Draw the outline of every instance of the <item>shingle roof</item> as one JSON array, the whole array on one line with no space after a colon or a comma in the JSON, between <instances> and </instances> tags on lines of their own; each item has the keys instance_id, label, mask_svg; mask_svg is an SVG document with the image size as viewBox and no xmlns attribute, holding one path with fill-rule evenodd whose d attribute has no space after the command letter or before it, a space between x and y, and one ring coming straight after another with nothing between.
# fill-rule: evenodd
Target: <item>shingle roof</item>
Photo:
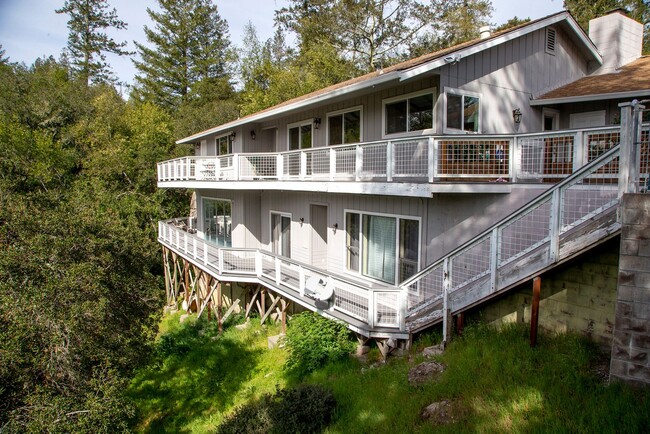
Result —
<instances>
[{"instance_id":1,"label":"shingle roof","mask_svg":"<svg viewBox=\"0 0 650 434\"><path fill-rule=\"evenodd\" d=\"M614 97L618 94L625 93L648 91L650 90L650 56L644 56L624 66L612 73L587 76L561 87L540 96L535 99L537 101L578 98L598 95L599 96L610 94Z\"/></svg>"}]
</instances>

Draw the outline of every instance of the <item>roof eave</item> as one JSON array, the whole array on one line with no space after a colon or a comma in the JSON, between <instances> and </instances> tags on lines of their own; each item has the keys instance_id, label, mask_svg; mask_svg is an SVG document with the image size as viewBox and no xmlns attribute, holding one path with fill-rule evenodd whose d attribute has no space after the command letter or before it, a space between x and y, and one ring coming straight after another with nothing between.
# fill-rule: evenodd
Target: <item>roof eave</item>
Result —
<instances>
[{"instance_id":1,"label":"roof eave","mask_svg":"<svg viewBox=\"0 0 650 434\"><path fill-rule=\"evenodd\" d=\"M176 144L182 144L193 143L205 137L241 126L262 120L300 108L319 103L334 98L375 86L390 81L399 79L398 71L392 71L377 76L370 79L355 83L321 94L272 109L261 112L212 128L176 141Z\"/></svg>"},{"instance_id":2,"label":"roof eave","mask_svg":"<svg viewBox=\"0 0 650 434\"><path fill-rule=\"evenodd\" d=\"M427 63L402 72L400 75L400 81L403 81L443 66L448 63L445 58L453 56L453 54L460 54L461 58L469 56L515 39L554 24L564 21L570 26L587 50L599 64L602 64L603 60L596 47L568 12L564 11L540 20L535 23L487 40L472 46L460 49L449 53L443 58L439 58Z\"/></svg>"},{"instance_id":3,"label":"roof eave","mask_svg":"<svg viewBox=\"0 0 650 434\"><path fill-rule=\"evenodd\" d=\"M552 98L548 98L532 100L530 102L530 106L544 106L558 104L562 104L584 102L588 102L602 100L623 99L644 96L650 96L650 89L644 89L646 90L641 90L621 92L617 92L598 94L575 96Z\"/></svg>"}]
</instances>

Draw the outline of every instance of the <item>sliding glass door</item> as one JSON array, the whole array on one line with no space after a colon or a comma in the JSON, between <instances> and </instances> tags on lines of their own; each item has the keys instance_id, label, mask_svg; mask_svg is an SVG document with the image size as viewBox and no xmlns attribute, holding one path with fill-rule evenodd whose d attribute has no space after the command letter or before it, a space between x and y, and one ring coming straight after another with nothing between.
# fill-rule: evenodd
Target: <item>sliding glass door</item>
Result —
<instances>
[{"instance_id":1,"label":"sliding glass door","mask_svg":"<svg viewBox=\"0 0 650 434\"><path fill-rule=\"evenodd\" d=\"M220 247L232 247L232 206L230 201L218 199L203 198L203 220L204 225L203 229L205 239L210 242Z\"/></svg>"}]
</instances>

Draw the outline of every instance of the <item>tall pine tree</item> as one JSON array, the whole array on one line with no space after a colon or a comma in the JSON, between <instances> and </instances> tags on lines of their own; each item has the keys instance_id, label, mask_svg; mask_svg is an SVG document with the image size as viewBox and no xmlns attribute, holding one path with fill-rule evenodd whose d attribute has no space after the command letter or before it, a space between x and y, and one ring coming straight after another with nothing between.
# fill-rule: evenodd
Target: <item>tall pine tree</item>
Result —
<instances>
[{"instance_id":1,"label":"tall pine tree","mask_svg":"<svg viewBox=\"0 0 650 434\"><path fill-rule=\"evenodd\" d=\"M149 100L169 109L174 109L193 100L214 100L230 94L232 90L228 68L230 42L227 22L220 17L216 6L209 0L158 0L161 12L155 12L147 7L147 12L156 26L152 29L146 26L144 30L150 46L135 43L141 60L133 60L138 71L136 96Z\"/></svg>"},{"instance_id":2,"label":"tall pine tree","mask_svg":"<svg viewBox=\"0 0 650 434\"><path fill-rule=\"evenodd\" d=\"M128 42L117 42L103 31L109 28L126 29L127 25L124 21L118 20L116 9L109 10L108 0L66 0L63 7L54 11L60 14L64 13L69 15L68 27L69 31L67 48L73 69L86 83L110 81L113 77L106 59L105 52L121 55L131 54L124 48Z\"/></svg>"}]
</instances>

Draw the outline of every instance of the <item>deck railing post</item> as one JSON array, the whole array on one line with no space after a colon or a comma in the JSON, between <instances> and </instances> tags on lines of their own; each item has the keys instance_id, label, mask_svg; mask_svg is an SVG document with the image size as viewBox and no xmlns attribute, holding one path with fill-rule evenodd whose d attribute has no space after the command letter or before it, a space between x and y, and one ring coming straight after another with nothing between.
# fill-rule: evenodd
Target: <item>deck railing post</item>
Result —
<instances>
[{"instance_id":1,"label":"deck railing post","mask_svg":"<svg viewBox=\"0 0 650 434\"><path fill-rule=\"evenodd\" d=\"M398 318L398 323L400 331L404 332L406 330L405 323L407 313L408 305L408 292L406 286L399 291L398 296L399 309L398 312L399 317Z\"/></svg>"},{"instance_id":2,"label":"deck railing post","mask_svg":"<svg viewBox=\"0 0 650 434\"><path fill-rule=\"evenodd\" d=\"M277 175L277 179L281 181L284 177L284 158L283 154L278 154L276 163L277 167L276 169Z\"/></svg>"},{"instance_id":3,"label":"deck railing post","mask_svg":"<svg viewBox=\"0 0 650 434\"><path fill-rule=\"evenodd\" d=\"M437 176L438 154L438 141L430 136L428 139L428 182L432 184Z\"/></svg>"},{"instance_id":4,"label":"deck railing post","mask_svg":"<svg viewBox=\"0 0 650 434\"><path fill-rule=\"evenodd\" d=\"M587 146L586 139L588 136L582 131L577 131L574 136L573 149L573 155L572 174L588 163L586 156L589 154L586 151Z\"/></svg>"},{"instance_id":5,"label":"deck railing post","mask_svg":"<svg viewBox=\"0 0 650 434\"><path fill-rule=\"evenodd\" d=\"M634 193L638 192L638 185L640 169L640 154L637 150L640 133L641 122L640 121L641 112L645 107L636 101L623 103L619 104L621 111L620 149L619 166L619 187L618 196L620 201L624 193Z\"/></svg>"},{"instance_id":6,"label":"deck railing post","mask_svg":"<svg viewBox=\"0 0 650 434\"><path fill-rule=\"evenodd\" d=\"M363 149L361 145L357 145L356 148L355 170L355 178L356 182L361 180L361 176L363 165Z\"/></svg>"},{"instance_id":7,"label":"deck railing post","mask_svg":"<svg viewBox=\"0 0 650 434\"><path fill-rule=\"evenodd\" d=\"M304 269L301 265L299 268L299 294L302 296L306 295L305 294L305 274Z\"/></svg>"},{"instance_id":8,"label":"deck railing post","mask_svg":"<svg viewBox=\"0 0 650 434\"><path fill-rule=\"evenodd\" d=\"M368 324L369 328L374 328L375 322L375 311L376 307L375 298L375 294L374 290L370 289L369 289L367 293L368 293Z\"/></svg>"},{"instance_id":9,"label":"deck railing post","mask_svg":"<svg viewBox=\"0 0 650 434\"><path fill-rule=\"evenodd\" d=\"M232 160L233 172L234 180L238 181L241 180L240 177L240 165L239 167L240 161L240 155L238 154L233 154L233 162Z\"/></svg>"},{"instance_id":10,"label":"deck railing post","mask_svg":"<svg viewBox=\"0 0 650 434\"><path fill-rule=\"evenodd\" d=\"M203 261L206 266L208 265L208 248L206 243L204 241L203 244L203 250L204 256Z\"/></svg>"},{"instance_id":11,"label":"deck railing post","mask_svg":"<svg viewBox=\"0 0 650 434\"><path fill-rule=\"evenodd\" d=\"M511 150L512 148L511 157L511 172L510 177L512 183L516 183L520 175L521 171L521 155L522 157L521 146L518 137L514 136L511 141Z\"/></svg>"},{"instance_id":12,"label":"deck railing post","mask_svg":"<svg viewBox=\"0 0 650 434\"><path fill-rule=\"evenodd\" d=\"M509 138L508 143L508 171L507 178L513 178L515 161L514 140Z\"/></svg>"},{"instance_id":13,"label":"deck railing post","mask_svg":"<svg viewBox=\"0 0 650 434\"><path fill-rule=\"evenodd\" d=\"M490 272L491 292L495 292L497 289L497 276L500 240L499 237L499 230L498 226L492 230L490 242Z\"/></svg>"},{"instance_id":14,"label":"deck railing post","mask_svg":"<svg viewBox=\"0 0 650 434\"><path fill-rule=\"evenodd\" d=\"M224 267L224 257L223 250L221 249L216 249L218 256L218 269L219 273L223 275L225 270Z\"/></svg>"},{"instance_id":15,"label":"deck railing post","mask_svg":"<svg viewBox=\"0 0 650 434\"><path fill-rule=\"evenodd\" d=\"M448 300L451 277L450 272L450 263L449 258L445 258L443 264L443 327L443 345L446 345L449 337L448 334L448 322L449 300Z\"/></svg>"},{"instance_id":16,"label":"deck railing post","mask_svg":"<svg viewBox=\"0 0 650 434\"><path fill-rule=\"evenodd\" d=\"M305 151L301 151L300 154L300 179L303 180L306 178L307 174L307 154Z\"/></svg>"},{"instance_id":17,"label":"deck railing post","mask_svg":"<svg viewBox=\"0 0 650 434\"><path fill-rule=\"evenodd\" d=\"M255 267L256 275L258 278L262 276L262 254L260 250L256 250L255 253Z\"/></svg>"},{"instance_id":18,"label":"deck railing post","mask_svg":"<svg viewBox=\"0 0 650 434\"><path fill-rule=\"evenodd\" d=\"M275 256L274 266L275 264L275 282L277 286L280 286L281 282L281 262L279 258Z\"/></svg>"},{"instance_id":19,"label":"deck railing post","mask_svg":"<svg viewBox=\"0 0 650 434\"><path fill-rule=\"evenodd\" d=\"M558 259L559 247L559 237L562 218L563 205L562 207L564 189L555 189L553 193L551 201L550 232L549 255L550 262L554 262Z\"/></svg>"},{"instance_id":20,"label":"deck railing post","mask_svg":"<svg viewBox=\"0 0 650 434\"><path fill-rule=\"evenodd\" d=\"M393 174L394 170L393 157L394 145L392 141L388 141L386 145L386 174L387 182L392 182Z\"/></svg>"},{"instance_id":21,"label":"deck railing post","mask_svg":"<svg viewBox=\"0 0 650 434\"><path fill-rule=\"evenodd\" d=\"M336 171L336 152L334 149L330 149L329 152L329 159L330 159L329 163L329 167L330 175L329 177L330 181L333 181L335 177Z\"/></svg>"}]
</instances>

